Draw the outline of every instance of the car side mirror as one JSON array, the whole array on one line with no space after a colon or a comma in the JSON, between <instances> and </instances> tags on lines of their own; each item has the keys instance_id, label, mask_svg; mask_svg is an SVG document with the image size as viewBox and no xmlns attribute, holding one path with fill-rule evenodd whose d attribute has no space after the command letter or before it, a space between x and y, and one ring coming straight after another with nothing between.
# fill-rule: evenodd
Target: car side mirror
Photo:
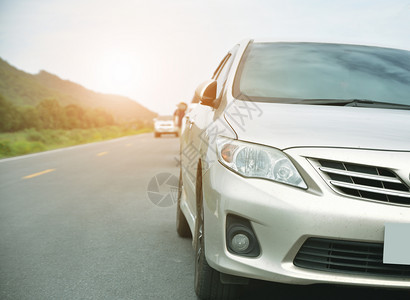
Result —
<instances>
[{"instance_id":1,"label":"car side mirror","mask_svg":"<svg viewBox=\"0 0 410 300\"><path fill-rule=\"evenodd\" d=\"M200 84L197 88L195 92L197 97L199 98L201 104L213 107L214 102L216 98L217 86L217 81L215 80L209 80Z\"/></svg>"}]
</instances>

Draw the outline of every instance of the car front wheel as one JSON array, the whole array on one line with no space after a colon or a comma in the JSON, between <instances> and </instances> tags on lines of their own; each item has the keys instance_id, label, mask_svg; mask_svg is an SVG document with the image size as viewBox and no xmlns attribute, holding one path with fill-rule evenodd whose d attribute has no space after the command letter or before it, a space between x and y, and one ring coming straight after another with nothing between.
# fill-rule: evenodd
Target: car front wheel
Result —
<instances>
[{"instance_id":1,"label":"car front wheel","mask_svg":"<svg viewBox=\"0 0 410 300\"><path fill-rule=\"evenodd\" d=\"M238 292L239 285L223 284L220 279L220 272L210 267L206 261L205 252L204 227L204 215L202 201L202 189L199 189L200 197L197 209L197 217L195 229L195 239L196 237L195 246L195 292L200 299L236 299ZM202 188L202 183L199 184Z\"/></svg>"}]
</instances>

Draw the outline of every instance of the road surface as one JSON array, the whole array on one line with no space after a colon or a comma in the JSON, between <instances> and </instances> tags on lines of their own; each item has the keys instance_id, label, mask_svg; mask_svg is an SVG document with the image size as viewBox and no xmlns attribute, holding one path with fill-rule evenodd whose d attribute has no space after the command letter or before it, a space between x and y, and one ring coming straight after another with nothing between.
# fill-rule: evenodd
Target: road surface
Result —
<instances>
[{"instance_id":1,"label":"road surface","mask_svg":"<svg viewBox=\"0 0 410 300\"><path fill-rule=\"evenodd\" d=\"M152 133L135 136L10 159L0 160L0 299L196 299L193 288L194 268L194 256L190 239L180 239L175 232L175 207L172 202L160 201L154 197L150 200L147 189L152 190L152 181L160 174L172 177L178 175L177 161L179 148L178 139L173 137L153 138ZM308 299L342 299L359 297L407 299L402 292L369 290L334 287L299 287L291 291L286 288L275 289L273 285L255 283L243 291L242 299L272 299L273 294L278 299L297 299L309 295ZM166 190L159 189L152 194L166 195Z\"/></svg>"}]
</instances>

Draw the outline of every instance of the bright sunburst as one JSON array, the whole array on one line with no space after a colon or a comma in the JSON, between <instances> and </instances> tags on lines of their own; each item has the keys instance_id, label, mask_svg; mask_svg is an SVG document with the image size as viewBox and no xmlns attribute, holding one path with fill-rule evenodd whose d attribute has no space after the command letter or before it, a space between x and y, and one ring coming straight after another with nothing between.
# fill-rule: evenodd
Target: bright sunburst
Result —
<instances>
[{"instance_id":1,"label":"bright sunburst","mask_svg":"<svg viewBox=\"0 0 410 300\"><path fill-rule=\"evenodd\" d=\"M123 94L127 94L135 90L140 81L141 67L136 56L132 54L117 49L117 51L113 50L105 54L101 57L99 70L100 68L101 72L99 76L105 91L110 93Z\"/></svg>"}]
</instances>

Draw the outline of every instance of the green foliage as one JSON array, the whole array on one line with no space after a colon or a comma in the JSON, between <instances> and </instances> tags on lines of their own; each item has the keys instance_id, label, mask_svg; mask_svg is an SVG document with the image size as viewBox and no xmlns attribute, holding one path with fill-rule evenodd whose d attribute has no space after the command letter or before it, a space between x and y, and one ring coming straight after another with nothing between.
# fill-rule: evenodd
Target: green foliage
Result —
<instances>
[{"instance_id":1,"label":"green foliage","mask_svg":"<svg viewBox=\"0 0 410 300\"><path fill-rule=\"evenodd\" d=\"M87 129L74 129L70 130L58 129L47 129L37 130L32 128L12 133L0 133L0 158L8 157L48 150L91 142L95 142L129 135L133 135L153 131L149 128L135 129L119 126L108 126L104 127Z\"/></svg>"},{"instance_id":2,"label":"green foliage","mask_svg":"<svg viewBox=\"0 0 410 300\"><path fill-rule=\"evenodd\" d=\"M54 75L44 72L34 75L18 70L0 58L0 158L13 156L108 139L145 132L152 130L152 119L156 114L128 98L119 96L101 94L88 90L81 86L69 81L63 80Z\"/></svg>"},{"instance_id":3,"label":"green foliage","mask_svg":"<svg viewBox=\"0 0 410 300\"><path fill-rule=\"evenodd\" d=\"M83 129L110 126L115 124L113 116L102 109L87 109L73 104L63 107L56 99L46 99L41 102L35 107L17 107L7 101L0 95L0 132L14 132L20 130L34 128L38 130L43 129Z\"/></svg>"},{"instance_id":4,"label":"green foliage","mask_svg":"<svg viewBox=\"0 0 410 300\"><path fill-rule=\"evenodd\" d=\"M5 157L12 156L13 154L11 146L10 147L11 142L8 140L2 140L4 141L0 141L0 157Z\"/></svg>"},{"instance_id":5,"label":"green foliage","mask_svg":"<svg viewBox=\"0 0 410 300\"><path fill-rule=\"evenodd\" d=\"M0 94L0 131L3 132L10 131L14 131L19 129L21 125L20 122L21 120L20 115L20 111L13 105L10 102L6 101Z\"/></svg>"},{"instance_id":6,"label":"green foliage","mask_svg":"<svg viewBox=\"0 0 410 300\"><path fill-rule=\"evenodd\" d=\"M46 148L44 144L40 142L36 141L34 142L30 142L22 140L23 141L18 141L12 144L11 145L11 151L12 153L16 153L19 155L28 154L30 153L44 151Z\"/></svg>"},{"instance_id":7,"label":"green foliage","mask_svg":"<svg viewBox=\"0 0 410 300\"><path fill-rule=\"evenodd\" d=\"M33 129L28 129L30 130L25 130L26 136L27 141L32 142L36 142L47 143L47 140L45 136L39 132Z\"/></svg>"}]
</instances>

